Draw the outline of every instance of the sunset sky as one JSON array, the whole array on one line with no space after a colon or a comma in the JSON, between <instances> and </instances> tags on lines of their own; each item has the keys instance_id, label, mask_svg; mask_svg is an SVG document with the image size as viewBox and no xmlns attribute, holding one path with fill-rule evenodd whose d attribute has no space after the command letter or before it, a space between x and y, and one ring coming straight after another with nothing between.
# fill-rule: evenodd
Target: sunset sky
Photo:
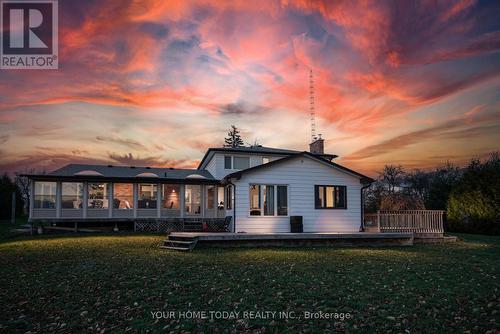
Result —
<instances>
[{"instance_id":1,"label":"sunset sky","mask_svg":"<svg viewBox=\"0 0 500 334\"><path fill-rule=\"evenodd\" d=\"M409 168L430 168L447 161L463 165L472 157L482 157L500 148L500 1L292 1L83 1L59 0L59 70L0 70L0 172L23 171L27 168L50 171L67 163L94 163L141 166L196 167L208 147L220 146L231 123L240 128L245 142L307 151L310 138L308 91L309 67L314 70L316 87L317 132L326 137L326 151L340 156L337 162L373 176L385 164L401 164Z\"/></svg>"}]
</instances>

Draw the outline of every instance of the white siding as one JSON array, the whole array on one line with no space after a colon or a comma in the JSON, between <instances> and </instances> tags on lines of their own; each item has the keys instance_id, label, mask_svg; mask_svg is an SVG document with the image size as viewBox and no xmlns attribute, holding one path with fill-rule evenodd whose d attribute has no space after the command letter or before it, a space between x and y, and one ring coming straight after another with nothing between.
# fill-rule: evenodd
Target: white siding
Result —
<instances>
[{"instance_id":1,"label":"white siding","mask_svg":"<svg viewBox=\"0 0 500 334\"><path fill-rule=\"evenodd\" d=\"M236 187L236 232L290 232L289 217L276 217L249 216L249 184L277 184L288 185L288 215L303 216L304 232L359 232L361 216L361 201L360 196L361 186L359 178L321 163L305 157L299 157L270 168L265 168L244 174L240 180L232 180ZM328 209L316 210L314 200L314 185L342 185L347 187L347 209Z\"/></svg>"},{"instance_id":2,"label":"white siding","mask_svg":"<svg viewBox=\"0 0 500 334\"><path fill-rule=\"evenodd\" d=\"M285 157L285 155L267 155L255 154L233 153L226 153L216 152L207 164L205 170L209 171L215 179L221 179L227 175L234 172L239 171L235 169L230 169L228 170L224 168L224 156L233 156L250 157L250 167L258 166L258 165L262 164L262 157L268 157L270 161L271 161Z\"/></svg>"},{"instance_id":3,"label":"white siding","mask_svg":"<svg viewBox=\"0 0 500 334\"><path fill-rule=\"evenodd\" d=\"M213 177L217 178L216 175L217 172L216 167L216 162L215 155L208 163L205 168Z\"/></svg>"}]
</instances>

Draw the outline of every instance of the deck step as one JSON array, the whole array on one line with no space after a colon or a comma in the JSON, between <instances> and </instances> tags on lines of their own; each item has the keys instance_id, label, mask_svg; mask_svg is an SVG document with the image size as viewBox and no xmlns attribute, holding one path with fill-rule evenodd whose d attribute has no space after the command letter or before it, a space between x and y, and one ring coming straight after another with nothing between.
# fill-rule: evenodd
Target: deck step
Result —
<instances>
[{"instance_id":1,"label":"deck step","mask_svg":"<svg viewBox=\"0 0 500 334\"><path fill-rule=\"evenodd\" d=\"M173 237L169 236L163 241L163 245L159 248L166 249L174 250L191 251L196 245L198 240L197 238L189 237Z\"/></svg>"},{"instance_id":2,"label":"deck step","mask_svg":"<svg viewBox=\"0 0 500 334\"><path fill-rule=\"evenodd\" d=\"M189 251L192 249L188 248L175 247L169 246L160 246L161 249L175 250L180 251Z\"/></svg>"},{"instance_id":3,"label":"deck step","mask_svg":"<svg viewBox=\"0 0 500 334\"><path fill-rule=\"evenodd\" d=\"M184 244L188 245L192 244L194 241L195 240L187 241L175 240L165 239L163 244L168 243Z\"/></svg>"}]
</instances>

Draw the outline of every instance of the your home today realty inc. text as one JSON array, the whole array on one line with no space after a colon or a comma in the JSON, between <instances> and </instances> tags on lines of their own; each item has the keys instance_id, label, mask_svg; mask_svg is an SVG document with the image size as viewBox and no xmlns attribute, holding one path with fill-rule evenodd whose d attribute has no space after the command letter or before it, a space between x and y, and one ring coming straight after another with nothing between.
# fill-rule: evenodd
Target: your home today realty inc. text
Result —
<instances>
[{"instance_id":1,"label":"your home today realty inc. text","mask_svg":"<svg viewBox=\"0 0 500 334\"><path fill-rule=\"evenodd\" d=\"M151 315L153 319L182 319L186 320L193 319L201 319L216 320L225 319L229 320L238 319L246 319L250 320L259 319L316 319L347 320L353 317L351 313L337 312L309 311L298 312L290 311L210 311L205 310L201 311L151 311Z\"/></svg>"}]
</instances>

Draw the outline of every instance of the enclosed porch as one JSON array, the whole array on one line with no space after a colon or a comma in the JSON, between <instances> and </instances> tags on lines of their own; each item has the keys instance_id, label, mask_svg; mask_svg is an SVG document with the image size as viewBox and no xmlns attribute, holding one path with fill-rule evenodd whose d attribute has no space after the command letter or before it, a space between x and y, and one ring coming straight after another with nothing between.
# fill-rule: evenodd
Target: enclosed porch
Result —
<instances>
[{"instance_id":1,"label":"enclosed porch","mask_svg":"<svg viewBox=\"0 0 500 334\"><path fill-rule=\"evenodd\" d=\"M189 183L169 182L152 182L148 179L131 182L127 180L77 180L73 179L63 180L32 180L31 184L30 209L30 222L43 222L73 221L81 224L87 221L120 221L127 220L136 222L147 221L200 221L214 219L223 219L228 215L232 215L232 189L220 186L218 182L197 182L191 179Z\"/></svg>"}]
</instances>

